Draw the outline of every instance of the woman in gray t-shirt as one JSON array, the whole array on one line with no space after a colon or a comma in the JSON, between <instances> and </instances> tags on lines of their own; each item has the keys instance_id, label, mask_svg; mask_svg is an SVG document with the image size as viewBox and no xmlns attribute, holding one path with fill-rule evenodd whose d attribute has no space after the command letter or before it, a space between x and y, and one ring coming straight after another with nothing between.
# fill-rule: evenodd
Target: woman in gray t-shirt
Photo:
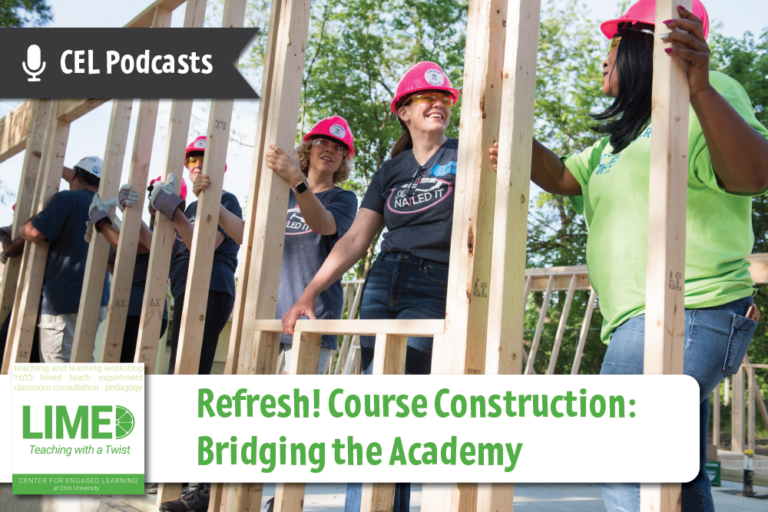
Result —
<instances>
[{"instance_id":1,"label":"woman in gray t-shirt","mask_svg":"<svg viewBox=\"0 0 768 512\"><path fill-rule=\"evenodd\" d=\"M285 313L301 296L337 242L350 228L357 212L358 203L355 194L335 185L348 179L354 152L354 137L345 119L334 115L317 123L305 136L294 154L290 155L273 144L265 157L266 165L291 185L287 215L276 318L282 318ZM340 275L313 301L313 317L320 319L340 319L343 299ZM244 227L242 220L221 207L219 221L223 230L234 239L241 240ZM318 374L324 373L331 352L337 348L337 336L325 335L322 340ZM281 337L281 348L285 354L285 369L289 369L292 337L284 333ZM197 194L210 186L210 178L201 174L195 181L193 191Z\"/></svg>"}]
</instances>

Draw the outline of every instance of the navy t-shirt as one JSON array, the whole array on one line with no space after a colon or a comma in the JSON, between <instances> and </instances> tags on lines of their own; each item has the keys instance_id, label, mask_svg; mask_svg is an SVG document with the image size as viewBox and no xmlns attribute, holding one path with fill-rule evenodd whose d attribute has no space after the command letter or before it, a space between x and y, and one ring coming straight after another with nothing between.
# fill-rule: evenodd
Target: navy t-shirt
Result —
<instances>
[{"instance_id":1,"label":"navy t-shirt","mask_svg":"<svg viewBox=\"0 0 768 512\"><path fill-rule=\"evenodd\" d=\"M281 273L277 304L277 313L276 318L281 319L284 313L294 305L319 270L338 239L348 231L356 215L358 204L356 196L351 192L338 187L334 187L316 194L317 198L334 217L337 228L337 234L324 236L312 231L306 223L299 208L293 191L291 190L289 198ZM315 314L317 319L341 319L343 296L341 278L319 295L315 302ZM321 347L337 349L337 337L333 335L323 335ZM281 342L291 344L293 336L281 334Z\"/></svg>"},{"instance_id":2,"label":"navy t-shirt","mask_svg":"<svg viewBox=\"0 0 768 512\"><path fill-rule=\"evenodd\" d=\"M136 257L132 281L132 285L127 313L128 316L141 316L141 312L148 271L148 266L150 257L149 252L145 254L137 254ZM114 264L116 259L116 250L110 246L109 262ZM167 320L168 316L167 303L166 299L162 318Z\"/></svg>"},{"instance_id":3,"label":"navy t-shirt","mask_svg":"<svg viewBox=\"0 0 768 512\"><path fill-rule=\"evenodd\" d=\"M219 225L218 230L226 237L220 246L215 250L209 289L211 291L223 292L235 297L235 273L237 265L237 256L240 247ZM176 232L176 238L169 276L171 281L171 289L173 297L177 301L185 293L190 254L180 235ZM227 191L223 191L221 203L222 206L242 219L242 210L236 197ZM189 205L184 213L194 226L197 204L196 200Z\"/></svg>"},{"instance_id":4,"label":"navy t-shirt","mask_svg":"<svg viewBox=\"0 0 768 512\"><path fill-rule=\"evenodd\" d=\"M84 190L76 191L62 191L55 194L48 205L32 222L33 227L42 233L50 244L44 277L41 310L41 314L60 315L78 313L89 244L85 241L86 223L89 219L88 210L95 192ZM107 306L110 293L110 285L105 272L101 306Z\"/></svg>"},{"instance_id":5,"label":"navy t-shirt","mask_svg":"<svg viewBox=\"0 0 768 512\"><path fill-rule=\"evenodd\" d=\"M408 150L385 162L375 174L360 206L383 215L387 231L383 236L382 252L402 252L447 264L449 260L453 216L458 140L449 138L422 167L416 160L412 150Z\"/></svg>"}]
</instances>

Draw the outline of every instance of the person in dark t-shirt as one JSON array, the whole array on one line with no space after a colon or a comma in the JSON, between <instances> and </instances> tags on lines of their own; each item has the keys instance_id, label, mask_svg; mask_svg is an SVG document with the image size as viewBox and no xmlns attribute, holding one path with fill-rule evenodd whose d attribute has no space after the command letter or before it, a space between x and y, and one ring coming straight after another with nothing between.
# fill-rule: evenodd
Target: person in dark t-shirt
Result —
<instances>
[{"instance_id":1,"label":"person in dark t-shirt","mask_svg":"<svg viewBox=\"0 0 768 512\"><path fill-rule=\"evenodd\" d=\"M175 178L172 174L166 184L155 183L151 196L152 207L167 216L173 223L176 230L176 238L170 270L171 291L174 298L174 310L172 326L171 355L168 373L173 375L175 368L178 342L180 333L187 278L197 205L197 201L193 201L185 210L181 210L182 198L174 193L174 184ZM199 369L199 374L210 374L212 368L219 335L226 325L234 305L235 293L235 273L237 265L237 256L242 239L236 240L219 227L216 237L216 243L209 289ZM202 173L206 140L206 136L200 136L187 146L185 164L193 182ZM222 191L221 207L242 220L242 210L236 196L226 191Z\"/></svg>"},{"instance_id":2,"label":"person in dark t-shirt","mask_svg":"<svg viewBox=\"0 0 768 512\"><path fill-rule=\"evenodd\" d=\"M128 306L121 350L120 362L129 363L134 363L144 295L149 263L149 253L151 246L154 223L154 209L148 203L148 210L151 216L149 227L142 222L140 231L129 302ZM113 275L119 241L120 233L119 227L112 224L108 217L99 222L95 227L105 238L111 246L108 259L108 269ZM117 199L117 203L121 210L136 205L138 198L138 192L133 190L130 184L126 184L121 187ZM164 335L167 326L168 310L166 301L163 308L160 338ZM186 186L182 179L181 186L181 199L186 200ZM150 182L148 190L151 194L155 182L162 181L159 177ZM93 226L89 220L86 238L92 236Z\"/></svg>"},{"instance_id":3,"label":"person in dark t-shirt","mask_svg":"<svg viewBox=\"0 0 768 512\"><path fill-rule=\"evenodd\" d=\"M382 250L367 274L360 306L360 319L410 319L445 318L445 311L458 143L445 135L452 108L460 96L440 67L432 62L418 62L402 77L391 105L403 128L403 134L392 149L391 156L374 175L362 202L360 210L348 233L336 245L317 274L296 303L283 316L283 331L292 335L297 318L313 314L316 298L362 257L378 231L386 225L388 231L383 235ZM407 374L429 374L431 367L432 337L408 337L405 370ZM375 337L363 336L361 340L361 357L364 373L371 374ZM359 512L362 492L361 484L348 484L345 512ZM403 512L408 510L410 491L408 484L397 484L393 511Z\"/></svg>"},{"instance_id":4,"label":"person in dark t-shirt","mask_svg":"<svg viewBox=\"0 0 768 512\"><path fill-rule=\"evenodd\" d=\"M31 243L49 242L49 248L44 278L39 327L40 331L40 352L44 362L69 362L83 283L89 244L84 239L89 211L96 207L106 216L108 210L94 204L94 199L101 204L97 194L102 168L102 159L94 156L83 158L74 168L75 176L70 183L70 189L56 193L46 207L30 222L25 223L19 230L20 237ZM110 291L109 281L105 272L101 303L98 315L99 323L104 320Z\"/></svg>"}]
</instances>

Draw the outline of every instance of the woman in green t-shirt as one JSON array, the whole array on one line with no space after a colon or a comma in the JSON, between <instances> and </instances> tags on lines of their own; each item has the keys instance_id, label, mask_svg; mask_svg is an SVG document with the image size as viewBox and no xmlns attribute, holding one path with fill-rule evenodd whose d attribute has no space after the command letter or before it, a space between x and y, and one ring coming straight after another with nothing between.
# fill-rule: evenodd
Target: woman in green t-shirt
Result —
<instances>
[{"instance_id":1,"label":"woman in green t-shirt","mask_svg":"<svg viewBox=\"0 0 768 512\"><path fill-rule=\"evenodd\" d=\"M714 511L709 480L705 471L709 410L708 395L724 377L737 371L757 326L759 314L753 305L754 286L746 258L752 251L751 197L764 193L768 185L768 131L756 119L747 94L738 83L725 75L709 71L708 16L701 2L694 0L692 13L679 7L680 19L665 22L671 33L657 36L678 46L665 49L670 58L681 58L689 62L690 108L686 232L684 373L695 377L701 389L701 468L697 477L682 488L682 510ZM655 0L637 1L621 18L603 23L601 29L611 40L609 55L604 64L603 93L615 101L603 112L592 117L602 123L594 129L605 136L589 149L562 159L534 139L531 179L547 192L571 196L577 208L584 212L589 229L587 257L591 282L599 297L603 320L602 339L609 345L600 374L642 374L648 222ZM608 510L639 510L639 488L638 484L601 485ZM497 162L497 145L490 149L490 160Z\"/></svg>"}]
</instances>

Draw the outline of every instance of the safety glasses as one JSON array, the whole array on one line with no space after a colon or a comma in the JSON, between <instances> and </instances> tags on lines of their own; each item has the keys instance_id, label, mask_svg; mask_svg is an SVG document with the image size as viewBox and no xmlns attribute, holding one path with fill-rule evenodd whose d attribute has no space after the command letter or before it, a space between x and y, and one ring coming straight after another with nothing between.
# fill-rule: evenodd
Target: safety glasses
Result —
<instances>
[{"instance_id":1,"label":"safety glasses","mask_svg":"<svg viewBox=\"0 0 768 512\"><path fill-rule=\"evenodd\" d=\"M187 167L194 167L199 164L202 166L204 158L203 156L190 156L192 157L188 157L186 161Z\"/></svg>"},{"instance_id":2,"label":"safety glasses","mask_svg":"<svg viewBox=\"0 0 768 512\"><path fill-rule=\"evenodd\" d=\"M609 54L616 49L617 49L621 40L621 36L614 36L610 41L608 53Z\"/></svg>"},{"instance_id":3,"label":"safety glasses","mask_svg":"<svg viewBox=\"0 0 768 512\"><path fill-rule=\"evenodd\" d=\"M622 38L621 36L617 34L610 40L608 54L610 54L613 50L617 49ZM620 30L621 32L629 30L640 32L653 36L654 32L649 29L639 29L628 27L621 27Z\"/></svg>"},{"instance_id":4,"label":"safety glasses","mask_svg":"<svg viewBox=\"0 0 768 512\"><path fill-rule=\"evenodd\" d=\"M454 100L452 96L439 92L428 92L421 94L418 93L413 95L406 101L405 105L413 105L421 103L426 103L433 104L439 101L447 108L450 108L454 106Z\"/></svg>"},{"instance_id":5,"label":"safety glasses","mask_svg":"<svg viewBox=\"0 0 768 512\"><path fill-rule=\"evenodd\" d=\"M320 146L325 149L329 149L336 153L340 154L344 158L347 154L347 149L343 144L333 142L327 139L321 138L315 138L312 142L312 146Z\"/></svg>"}]
</instances>

